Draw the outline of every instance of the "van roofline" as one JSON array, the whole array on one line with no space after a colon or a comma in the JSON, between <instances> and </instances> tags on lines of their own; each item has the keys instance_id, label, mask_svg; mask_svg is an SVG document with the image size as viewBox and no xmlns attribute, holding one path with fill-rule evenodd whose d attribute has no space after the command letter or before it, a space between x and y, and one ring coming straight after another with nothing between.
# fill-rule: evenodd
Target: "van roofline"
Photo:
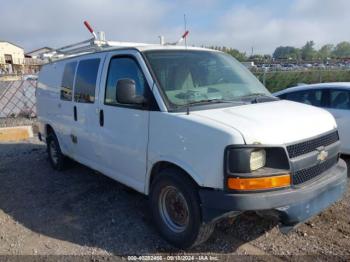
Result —
<instances>
[{"instance_id":1,"label":"van roofline","mask_svg":"<svg viewBox=\"0 0 350 262\"><path fill-rule=\"evenodd\" d=\"M44 63L44 65L51 64L56 62L63 61L75 58L79 58L83 56L92 55L90 54L100 53L123 50L135 50L141 53L149 51L166 51L166 50L170 51L174 50L185 51L199 51L218 52L222 52L217 50L206 48L200 47L196 47L190 46L192 47L170 45L148 44L144 44L146 45L130 46L126 46L110 47L104 48L100 50L92 52L84 52L76 54L68 55L65 56L61 58L56 58L53 60L46 63Z\"/></svg>"}]
</instances>

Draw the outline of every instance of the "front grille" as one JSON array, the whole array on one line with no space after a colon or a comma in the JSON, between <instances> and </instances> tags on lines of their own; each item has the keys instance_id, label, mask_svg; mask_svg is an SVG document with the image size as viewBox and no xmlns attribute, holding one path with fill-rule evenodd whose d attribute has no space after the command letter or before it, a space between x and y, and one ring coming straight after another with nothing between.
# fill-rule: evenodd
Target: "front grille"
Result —
<instances>
[{"instance_id":1,"label":"front grille","mask_svg":"<svg viewBox=\"0 0 350 262\"><path fill-rule=\"evenodd\" d=\"M335 165L338 161L338 156L336 156L310 168L305 169L297 171L292 175L292 181L294 185L298 185L310 180L320 175Z\"/></svg>"},{"instance_id":2,"label":"front grille","mask_svg":"<svg viewBox=\"0 0 350 262\"><path fill-rule=\"evenodd\" d=\"M287 150L290 158L294 158L301 155L311 152L317 149L318 147L331 145L339 140L339 136L337 131L336 131L329 134L310 140L296 144L287 146Z\"/></svg>"}]
</instances>

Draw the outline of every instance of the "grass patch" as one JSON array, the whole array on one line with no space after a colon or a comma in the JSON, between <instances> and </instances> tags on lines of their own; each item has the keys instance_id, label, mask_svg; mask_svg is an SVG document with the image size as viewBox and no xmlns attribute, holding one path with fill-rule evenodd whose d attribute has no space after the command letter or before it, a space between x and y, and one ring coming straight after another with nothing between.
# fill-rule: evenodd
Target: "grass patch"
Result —
<instances>
[{"instance_id":1,"label":"grass patch","mask_svg":"<svg viewBox=\"0 0 350 262\"><path fill-rule=\"evenodd\" d=\"M263 83L265 77L265 85L269 90L271 92L276 92L284 89L290 87L298 85L300 83L310 84L314 83L335 82L350 82L350 70L307 70L303 71L286 71L266 72L265 74L262 72L253 72L258 79Z\"/></svg>"}]
</instances>

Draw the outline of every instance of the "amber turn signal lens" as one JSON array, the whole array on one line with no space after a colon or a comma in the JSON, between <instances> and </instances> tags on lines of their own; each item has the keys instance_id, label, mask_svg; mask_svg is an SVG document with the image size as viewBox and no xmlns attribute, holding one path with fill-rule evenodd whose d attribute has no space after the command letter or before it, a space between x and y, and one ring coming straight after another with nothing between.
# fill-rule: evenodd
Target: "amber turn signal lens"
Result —
<instances>
[{"instance_id":1,"label":"amber turn signal lens","mask_svg":"<svg viewBox=\"0 0 350 262\"><path fill-rule=\"evenodd\" d=\"M290 180L290 176L291 175L287 174L286 175L282 175L270 177L252 178L228 178L227 185L229 189L238 190L257 190L270 189L290 186L291 181Z\"/></svg>"}]
</instances>

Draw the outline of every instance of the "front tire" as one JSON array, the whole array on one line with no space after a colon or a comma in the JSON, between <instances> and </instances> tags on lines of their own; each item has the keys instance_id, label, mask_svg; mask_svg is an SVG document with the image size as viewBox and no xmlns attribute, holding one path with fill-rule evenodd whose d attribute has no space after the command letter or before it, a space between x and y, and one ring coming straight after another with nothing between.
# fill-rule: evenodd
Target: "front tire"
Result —
<instances>
[{"instance_id":1,"label":"front tire","mask_svg":"<svg viewBox=\"0 0 350 262\"><path fill-rule=\"evenodd\" d=\"M196 185L187 177L187 175L179 170L169 168L161 171L151 185L150 202L153 217L160 233L168 242L177 247L183 249L192 247L200 244L206 241L212 233L215 227L215 223L203 224L202 219L199 198Z\"/></svg>"},{"instance_id":2,"label":"front tire","mask_svg":"<svg viewBox=\"0 0 350 262\"><path fill-rule=\"evenodd\" d=\"M62 154L60 146L57 138L55 134L54 133L50 133L47 138L47 150L50 163L52 167L56 170L60 171L64 169L66 163L66 159L64 155Z\"/></svg>"}]
</instances>

